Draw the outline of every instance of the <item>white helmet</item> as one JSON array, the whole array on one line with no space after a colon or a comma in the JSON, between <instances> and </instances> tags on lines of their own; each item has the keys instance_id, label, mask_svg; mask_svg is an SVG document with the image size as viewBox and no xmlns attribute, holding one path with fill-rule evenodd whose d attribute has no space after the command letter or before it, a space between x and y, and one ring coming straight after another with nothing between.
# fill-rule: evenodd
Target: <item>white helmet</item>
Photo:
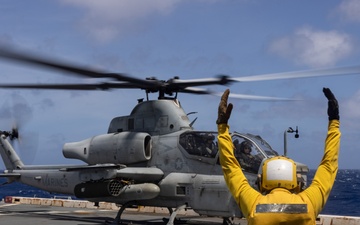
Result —
<instances>
[{"instance_id":1,"label":"white helmet","mask_svg":"<svg viewBox=\"0 0 360 225\"><path fill-rule=\"evenodd\" d=\"M276 156L263 161L262 169L262 173L260 177L261 181L259 187L261 192L269 191L275 188L281 187L290 190L297 190L298 185L297 178L296 169L296 165L294 161L286 157L282 156Z\"/></svg>"}]
</instances>

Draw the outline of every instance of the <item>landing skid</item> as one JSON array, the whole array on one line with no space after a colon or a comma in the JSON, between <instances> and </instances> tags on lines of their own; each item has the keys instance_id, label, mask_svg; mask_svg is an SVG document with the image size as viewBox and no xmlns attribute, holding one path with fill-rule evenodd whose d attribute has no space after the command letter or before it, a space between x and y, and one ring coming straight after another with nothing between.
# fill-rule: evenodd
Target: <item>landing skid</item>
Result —
<instances>
[{"instance_id":1,"label":"landing skid","mask_svg":"<svg viewBox=\"0 0 360 225\"><path fill-rule=\"evenodd\" d=\"M234 225L233 220L232 222L230 218L223 218L223 225Z\"/></svg>"},{"instance_id":2,"label":"landing skid","mask_svg":"<svg viewBox=\"0 0 360 225\"><path fill-rule=\"evenodd\" d=\"M187 207L187 205L185 204L180 206L178 206L174 211L172 208L168 208L170 215L170 217L168 218L163 218L163 220L166 224L167 225L174 225L189 224L189 221L185 219L184 220L180 219L177 219L176 217L179 212ZM129 202L123 205L122 205L117 214L114 220L110 223L106 222L108 224L114 225L123 224L127 224L126 222L121 220L121 216L125 209L130 206L135 204L133 203L135 202ZM235 225L232 220L233 219L227 218L223 218L223 225ZM130 221L128 224L132 224Z\"/></svg>"},{"instance_id":3,"label":"landing skid","mask_svg":"<svg viewBox=\"0 0 360 225\"><path fill-rule=\"evenodd\" d=\"M205 221L201 221L193 222L186 219L175 219L173 222L174 225L192 224L203 225L208 225L213 223L211 222ZM231 218L223 218L223 222L222 225L236 225L229 219ZM169 219L167 218L163 218L163 220L165 223L169 221ZM214 222L214 224L219 224L216 222Z\"/></svg>"},{"instance_id":4,"label":"landing skid","mask_svg":"<svg viewBox=\"0 0 360 225\"><path fill-rule=\"evenodd\" d=\"M173 222L174 225L176 225L189 224L188 221L188 220L179 219L175 219ZM167 225L169 222L169 218L163 218L163 220Z\"/></svg>"},{"instance_id":5,"label":"landing skid","mask_svg":"<svg viewBox=\"0 0 360 225\"><path fill-rule=\"evenodd\" d=\"M125 209L129 206L134 205L134 202L129 202L123 205L122 205L117 214L113 222L109 224L114 225L123 224L121 220L121 216ZM174 210L171 209L173 208L168 208L168 209L170 213L171 214L169 219L168 220L167 225L174 225L174 222L179 211L186 208L187 205L185 204L178 207ZM180 220L176 220L176 224L182 224L178 222L182 222ZM164 222L166 222L165 219L164 220L163 218ZM187 223L185 222L186 223L181 223L183 224Z\"/></svg>"},{"instance_id":6,"label":"landing skid","mask_svg":"<svg viewBox=\"0 0 360 225\"><path fill-rule=\"evenodd\" d=\"M170 208L168 208L170 213L171 213L171 215L167 224L168 225L174 225L174 221L176 217L176 216L180 210L181 211L183 209L185 209L187 205L185 204L180 206L179 206L174 210L173 210Z\"/></svg>"},{"instance_id":7,"label":"landing skid","mask_svg":"<svg viewBox=\"0 0 360 225\"><path fill-rule=\"evenodd\" d=\"M122 205L117 214L113 222L109 224L114 225L122 224L121 217L122 214L125 209L129 206L133 205L133 202L129 202L127 203L123 205Z\"/></svg>"}]
</instances>

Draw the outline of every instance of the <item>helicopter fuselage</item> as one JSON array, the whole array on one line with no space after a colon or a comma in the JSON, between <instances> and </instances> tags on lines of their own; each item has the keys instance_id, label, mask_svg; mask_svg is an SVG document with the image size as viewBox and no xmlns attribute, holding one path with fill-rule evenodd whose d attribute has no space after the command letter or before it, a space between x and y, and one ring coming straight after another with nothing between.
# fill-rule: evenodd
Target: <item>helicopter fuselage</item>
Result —
<instances>
[{"instance_id":1,"label":"helicopter fuselage","mask_svg":"<svg viewBox=\"0 0 360 225\"><path fill-rule=\"evenodd\" d=\"M7 139L5 134L1 135L0 151L7 168L2 176L8 177L10 181L17 181L51 192L67 194L95 202L106 201L123 205L127 204L173 208L178 208L182 206L190 208L202 215L225 217L241 217L242 213L227 188L219 161L219 156L217 142L217 132L205 131L196 131L191 127L189 119L177 100L162 100L142 102L137 105L129 116L117 117L112 120L107 134L99 135L82 141L63 144L63 153L65 157L82 160L86 165L54 165L34 166L24 165ZM257 175L261 160L278 154L259 136L235 133L231 134L234 142L247 142L252 143L254 153L258 160L254 170L244 168L244 172L250 184L256 189ZM303 172L305 178L307 171L299 164L298 170Z\"/></svg>"}]
</instances>

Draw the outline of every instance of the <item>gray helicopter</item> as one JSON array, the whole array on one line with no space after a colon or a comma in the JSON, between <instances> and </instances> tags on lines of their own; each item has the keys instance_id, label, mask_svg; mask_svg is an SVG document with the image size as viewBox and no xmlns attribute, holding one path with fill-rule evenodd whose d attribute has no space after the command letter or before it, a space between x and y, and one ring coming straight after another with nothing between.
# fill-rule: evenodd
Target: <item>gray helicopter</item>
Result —
<instances>
[{"instance_id":1,"label":"gray helicopter","mask_svg":"<svg viewBox=\"0 0 360 225\"><path fill-rule=\"evenodd\" d=\"M168 208L171 215L167 223L172 225L179 210L192 209L200 215L224 218L224 224L232 224L231 218L242 217L242 213L228 190L224 180L220 164L217 143L217 132L209 131L198 131L193 128L194 121L190 121L177 98L177 93L220 95L207 89L196 88L200 86L223 85L238 82L351 74L360 74L360 67L347 67L332 69L261 75L235 78L225 76L203 79L182 80L176 77L167 81L151 78L143 80L119 73L111 73L92 70L14 50L4 48L0 50L0 58L66 72L73 75L89 78L108 78L109 82L78 84L1 84L0 88L79 90L144 89L148 98L138 102L129 115L116 117L111 120L107 133L77 142L65 143L62 150L65 158L77 159L86 163L81 165L24 165L11 144L19 135L16 129L9 131L0 131L0 152L6 168L0 176L8 179L7 183L19 182L51 192L71 195L94 202L110 202L122 205L113 223L117 225L121 220L121 215L127 206L151 206ZM235 156L245 144L251 148L252 159L242 166L250 184L256 189L259 168L262 160L279 154L264 140L259 135L245 134L235 132L231 134L234 144ZM301 163L297 163L299 182L304 187L306 187L308 167ZM253 96L233 94L229 97L260 100L290 100L283 98L275 98L264 96ZM148 93L158 93L158 100L149 100Z\"/></svg>"}]
</instances>

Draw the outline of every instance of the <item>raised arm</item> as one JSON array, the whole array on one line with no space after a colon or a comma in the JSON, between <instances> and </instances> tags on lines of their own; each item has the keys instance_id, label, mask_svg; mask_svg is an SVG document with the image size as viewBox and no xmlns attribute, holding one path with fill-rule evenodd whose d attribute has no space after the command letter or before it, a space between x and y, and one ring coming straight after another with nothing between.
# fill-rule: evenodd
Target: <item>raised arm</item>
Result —
<instances>
[{"instance_id":1,"label":"raised arm","mask_svg":"<svg viewBox=\"0 0 360 225\"><path fill-rule=\"evenodd\" d=\"M339 109L337 100L329 88L324 88L323 91L328 100L328 114L329 118L328 131L327 136L325 142L324 155L320 164L317 170L312 183L302 194L307 195L311 202L314 208L315 216L319 214L323 208L329 196L335 180L338 169L338 157L340 146L340 138L341 134L339 128L340 124L339 119Z\"/></svg>"},{"instance_id":2,"label":"raised arm","mask_svg":"<svg viewBox=\"0 0 360 225\"><path fill-rule=\"evenodd\" d=\"M234 147L229 132L228 120L229 120L233 106L231 103L228 106L227 102L230 91L227 89L222 96L221 99L218 110L218 118L216 122L218 127L218 139L220 155L220 161L224 175L225 180L228 187L233 196L240 207L245 217L247 217L255 200L255 199L261 194L251 187L242 171L241 167L234 155Z\"/></svg>"}]
</instances>

